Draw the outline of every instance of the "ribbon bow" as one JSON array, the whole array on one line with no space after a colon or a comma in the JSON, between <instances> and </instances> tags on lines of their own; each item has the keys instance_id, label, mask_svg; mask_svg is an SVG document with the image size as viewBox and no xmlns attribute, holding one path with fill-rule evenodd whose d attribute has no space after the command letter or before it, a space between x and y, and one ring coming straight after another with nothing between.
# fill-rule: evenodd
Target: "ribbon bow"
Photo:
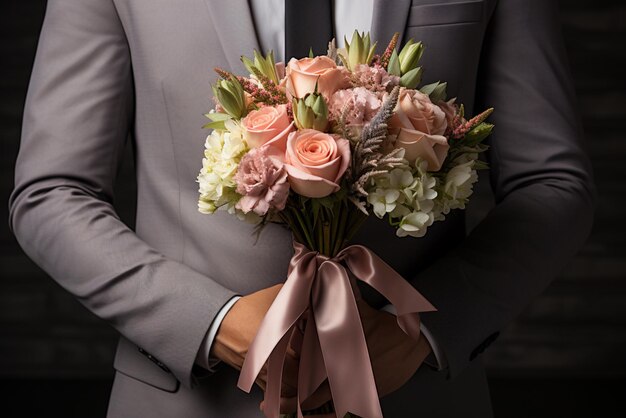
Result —
<instances>
[{"instance_id":1,"label":"ribbon bow","mask_svg":"<svg viewBox=\"0 0 626 418\"><path fill-rule=\"evenodd\" d=\"M280 394L284 361L292 332L309 309L309 314L301 341L298 377L298 418L302 417L300 402L306 399L328 378L337 417L343 417L348 411L364 418L383 418L369 355L351 281L346 268L358 279L368 284L388 299L396 308L398 325L408 335L417 340L419 336L419 313L437 310L401 276L368 248L360 245L349 246L332 259L310 250L294 241L295 252L290 262L288 278L264 318L244 360L237 387L249 392L264 364L268 362L265 398L267 416L273 418L279 417Z\"/></svg>"}]
</instances>

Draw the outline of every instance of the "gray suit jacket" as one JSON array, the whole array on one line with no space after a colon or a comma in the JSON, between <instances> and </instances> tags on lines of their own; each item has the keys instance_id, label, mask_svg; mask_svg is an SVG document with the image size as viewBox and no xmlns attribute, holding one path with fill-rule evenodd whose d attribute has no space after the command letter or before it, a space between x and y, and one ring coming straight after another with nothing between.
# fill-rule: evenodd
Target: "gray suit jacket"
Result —
<instances>
[{"instance_id":1,"label":"gray suit jacket","mask_svg":"<svg viewBox=\"0 0 626 418\"><path fill-rule=\"evenodd\" d=\"M10 203L10 224L25 252L96 315L110 322L122 335L115 362L116 374L109 414L113 417L247 417L258 416L259 390L247 395L235 388L236 373L227 368L207 377L194 367L195 355L216 312L235 293L244 294L283 281L292 251L290 232L277 225L268 226L255 246L250 226L222 212L210 217L198 214L196 176L203 152L203 113L211 106L209 82L214 81L213 66L244 71L238 56L259 47L246 0L49 0L27 100L15 187ZM489 416L489 398L480 361L474 360L496 335L554 277L585 240L591 225L593 192L589 163L581 148L581 136L553 2L544 0L376 0L372 32L381 45L396 31L425 42L425 81L448 80L449 94L477 110L494 105L496 130L490 142L491 181L498 205L465 240L463 214L457 213L433 227L426 239L397 239L391 229L372 219L355 240L368 245L408 279L440 310L422 318L446 353L450 368L446 374L422 368L405 387L384 400L385 417L404 416L412 405L427 412L423 416ZM135 150L138 185L137 231L129 230L114 213L112 189L122 150L130 133ZM372 304L385 303L370 297Z\"/></svg>"}]
</instances>

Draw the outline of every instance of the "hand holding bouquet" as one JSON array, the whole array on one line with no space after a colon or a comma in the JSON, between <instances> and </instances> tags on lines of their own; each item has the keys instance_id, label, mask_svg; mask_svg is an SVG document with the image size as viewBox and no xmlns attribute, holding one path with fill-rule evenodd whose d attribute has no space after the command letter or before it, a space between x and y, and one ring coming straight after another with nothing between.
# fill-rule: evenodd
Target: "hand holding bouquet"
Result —
<instances>
[{"instance_id":1,"label":"hand holding bouquet","mask_svg":"<svg viewBox=\"0 0 626 418\"><path fill-rule=\"evenodd\" d=\"M331 40L328 55L291 60L286 67L275 63L271 51L266 57L255 51L253 59L241 57L250 75L244 78L217 68L220 79L213 88L217 106L206 116L212 121L205 126L213 129L206 141L203 165L198 178L200 186L199 211L211 214L220 207L256 225L259 233L268 222L282 222L293 232L295 253L290 264L288 278L263 322L243 364L239 386L248 391L264 364L268 360L266 399L268 416L277 416L283 363L288 345L299 352L298 397L302 402L328 378L337 416L350 412L365 417L382 417L366 343L357 310L355 280L362 280L378 290L397 308L399 328L417 340L419 333L419 312L435 310L423 297L383 261L364 246L346 245L369 215L386 218L398 236L423 237L434 221L443 220L450 210L465 207L477 178L476 170L486 167L477 157L487 149L483 142L494 126L485 122L492 108L468 120L461 105L447 99L445 82L420 86L423 44L410 40L397 52L397 33L380 56L368 36L355 33L345 49L337 50Z\"/></svg>"}]
</instances>

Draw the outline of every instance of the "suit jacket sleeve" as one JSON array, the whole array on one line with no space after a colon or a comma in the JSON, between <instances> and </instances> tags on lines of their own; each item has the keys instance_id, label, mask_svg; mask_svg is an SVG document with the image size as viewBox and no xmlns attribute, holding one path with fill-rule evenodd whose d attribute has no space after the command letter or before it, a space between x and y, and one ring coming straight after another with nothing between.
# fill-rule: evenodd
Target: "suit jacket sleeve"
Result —
<instances>
[{"instance_id":1,"label":"suit jacket sleeve","mask_svg":"<svg viewBox=\"0 0 626 418\"><path fill-rule=\"evenodd\" d=\"M120 221L112 205L112 189L121 153L132 123L134 106L133 85L129 47L113 3L109 0L49 0L26 103L21 147L17 163L15 189L10 200L10 224L23 249L39 265L94 313L109 322L122 334L165 364L183 385L191 385L191 372L198 350L216 313L235 294L213 280L158 252L143 241Z\"/></svg>"},{"instance_id":2,"label":"suit jacket sleeve","mask_svg":"<svg viewBox=\"0 0 626 418\"><path fill-rule=\"evenodd\" d=\"M591 228L594 196L590 164L581 146L582 138L573 91L560 34L558 12L555 2L543 0L504 0L498 2L491 17L484 45L479 74L477 110L492 106L496 109L492 118L495 127L489 155L491 182L497 205L462 244L413 279L414 285L438 308L439 312L422 315L424 322L444 351L449 363L450 376L455 376L494 339L500 329L520 313L524 307L548 285L583 244Z\"/></svg>"}]
</instances>

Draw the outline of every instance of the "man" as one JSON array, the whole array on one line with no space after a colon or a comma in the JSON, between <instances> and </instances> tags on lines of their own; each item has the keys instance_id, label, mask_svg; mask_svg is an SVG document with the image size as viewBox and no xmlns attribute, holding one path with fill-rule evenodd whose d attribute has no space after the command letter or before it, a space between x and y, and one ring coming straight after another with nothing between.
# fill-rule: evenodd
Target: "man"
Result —
<instances>
[{"instance_id":1,"label":"man","mask_svg":"<svg viewBox=\"0 0 626 418\"><path fill-rule=\"evenodd\" d=\"M394 391L381 400L385 417L487 417L492 415L486 382L479 355L497 335L549 282L584 242L591 225L593 192L589 163L581 148L581 137L553 2L544 0L399 0L350 3L360 12L346 13L346 1L287 2L283 8L245 0L130 1L126 0L49 0L26 106L22 143L16 171L16 186L10 202L12 227L26 253L93 312L111 323L122 334L115 361L116 375L109 408L109 417L260 417L261 389L247 395L236 388L237 370L255 330L285 274L292 251L290 233L278 225L269 225L255 245L249 226L224 213L208 217L198 214L195 178L203 145L203 112L210 107L209 86L213 66L243 72L239 57L261 47L290 48L291 42L329 25L336 31L352 32L347 22L365 26L369 10L372 35L382 49L393 33L423 41L427 48L423 58L425 81L448 80L448 94L466 104L469 113L493 105L496 130L490 142L491 183L498 204L465 240L463 214L453 213L421 239L396 239L392 230L372 219L356 238L382 257L436 306L439 312L422 315L425 338L413 345L395 334L391 314L368 309L364 321L381 392ZM118 218L112 206L112 187L124 142L131 133L135 151L138 186L137 231L131 231ZM380 309L386 301L365 292L370 305ZM420 364L432 347L431 366ZM225 360L213 372L213 359Z\"/></svg>"}]
</instances>

